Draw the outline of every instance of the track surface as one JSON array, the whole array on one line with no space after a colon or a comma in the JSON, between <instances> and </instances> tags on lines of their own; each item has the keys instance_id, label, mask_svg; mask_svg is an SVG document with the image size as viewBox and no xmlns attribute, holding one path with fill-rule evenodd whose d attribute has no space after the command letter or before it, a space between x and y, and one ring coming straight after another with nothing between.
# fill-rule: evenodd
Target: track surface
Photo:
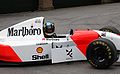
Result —
<instances>
[{"instance_id":1,"label":"track surface","mask_svg":"<svg viewBox=\"0 0 120 74\"><path fill-rule=\"evenodd\" d=\"M56 33L69 33L69 30L70 28L75 29L88 29L86 28L93 29L100 29L100 28L105 26L108 25L114 26L120 30L120 3L115 3L113 4L97 5L89 6L75 7L71 8L67 8L57 9L49 11L45 11L27 12L18 13L6 14L0 14L0 29L3 29L9 27L9 26L19 22L23 21L27 19L36 17L41 16L43 16L52 21L55 22L56 26ZM50 65L29 66L25 67L13 67L5 66L0 67L0 74L36 74L119 74L120 72L120 63L116 63L108 69L104 70L98 70L94 69L86 62L74 62L72 63L66 63Z\"/></svg>"}]
</instances>

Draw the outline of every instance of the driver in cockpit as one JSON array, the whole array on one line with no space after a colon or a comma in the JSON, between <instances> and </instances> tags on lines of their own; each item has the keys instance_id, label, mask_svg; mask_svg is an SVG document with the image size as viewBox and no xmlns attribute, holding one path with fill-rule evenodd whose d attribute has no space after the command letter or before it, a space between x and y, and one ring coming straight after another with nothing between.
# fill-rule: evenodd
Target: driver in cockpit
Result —
<instances>
[{"instance_id":1,"label":"driver in cockpit","mask_svg":"<svg viewBox=\"0 0 120 74\"><path fill-rule=\"evenodd\" d=\"M53 23L49 21L45 21L47 22L43 25L43 30L45 38L52 38L56 37L56 34L54 33L55 29L54 23Z\"/></svg>"}]
</instances>

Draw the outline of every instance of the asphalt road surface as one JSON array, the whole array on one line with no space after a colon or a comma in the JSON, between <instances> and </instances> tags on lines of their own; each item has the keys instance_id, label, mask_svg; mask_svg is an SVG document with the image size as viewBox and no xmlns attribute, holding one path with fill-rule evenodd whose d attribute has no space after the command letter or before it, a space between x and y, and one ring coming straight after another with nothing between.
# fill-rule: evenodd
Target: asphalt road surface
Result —
<instances>
[{"instance_id":1,"label":"asphalt road surface","mask_svg":"<svg viewBox=\"0 0 120 74\"><path fill-rule=\"evenodd\" d=\"M15 24L16 23L23 21L27 19L36 17L43 16L47 19L51 21L55 22L56 26L56 33L69 33L69 29L99 29L105 26L110 25L115 27L120 30L120 3L115 3L113 4L96 5L88 6L77 7L67 8L57 9L49 11L44 11L26 12L19 13L5 14L0 14L0 28L1 30ZM120 72L120 63L116 63L109 68L110 69L101 70L97 70L93 68L86 62L73 62L71 63L63 63L51 65L43 65L35 66L17 67L18 66L14 67L5 66L0 67L0 74L119 74Z\"/></svg>"}]
</instances>

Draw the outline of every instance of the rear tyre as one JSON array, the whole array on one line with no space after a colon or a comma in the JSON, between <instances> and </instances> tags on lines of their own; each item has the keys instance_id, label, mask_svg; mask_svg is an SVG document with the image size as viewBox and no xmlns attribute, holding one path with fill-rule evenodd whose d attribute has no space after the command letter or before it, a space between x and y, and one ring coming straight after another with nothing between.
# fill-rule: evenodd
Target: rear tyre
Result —
<instances>
[{"instance_id":1,"label":"rear tyre","mask_svg":"<svg viewBox=\"0 0 120 74\"><path fill-rule=\"evenodd\" d=\"M102 28L101 27L100 31L111 32L111 33L120 34L119 30L114 27L110 26L107 26Z\"/></svg>"},{"instance_id":2,"label":"rear tyre","mask_svg":"<svg viewBox=\"0 0 120 74\"><path fill-rule=\"evenodd\" d=\"M107 68L115 62L116 62L118 58L117 51L115 46L110 40L102 38L101 38L99 39L98 39L94 41L89 44L87 49L86 56L88 61L94 68L103 69Z\"/></svg>"}]
</instances>

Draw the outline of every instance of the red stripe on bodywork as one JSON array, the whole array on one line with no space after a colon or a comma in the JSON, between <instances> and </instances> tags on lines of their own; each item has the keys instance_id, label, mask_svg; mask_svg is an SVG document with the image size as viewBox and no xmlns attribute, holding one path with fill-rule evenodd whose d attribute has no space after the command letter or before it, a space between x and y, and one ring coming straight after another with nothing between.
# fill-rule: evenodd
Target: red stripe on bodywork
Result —
<instances>
[{"instance_id":1,"label":"red stripe on bodywork","mask_svg":"<svg viewBox=\"0 0 120 74\"><path fill-rule=\"evenodd\" d=\"M22 62L22 61L14 51L10 46L6 45L4 45L0 44L0 59L1 61L12 62Z\"/></svg>"},{"instance_id":2,"label":"red stripe on bodywork","mask_svg":"<svg viewBox=\"0 0 120 74\"><path fill-rule=\"evenodd\" d=\"M76 44L78 49L86 56L86 53L87 47L90 43L91 42L96 39L98 39L99 36L97 32L90 30L78 30L80 31L75 31L75 32L71 37L71 38L75 43Z\"/></svg>"}]
</instances>

